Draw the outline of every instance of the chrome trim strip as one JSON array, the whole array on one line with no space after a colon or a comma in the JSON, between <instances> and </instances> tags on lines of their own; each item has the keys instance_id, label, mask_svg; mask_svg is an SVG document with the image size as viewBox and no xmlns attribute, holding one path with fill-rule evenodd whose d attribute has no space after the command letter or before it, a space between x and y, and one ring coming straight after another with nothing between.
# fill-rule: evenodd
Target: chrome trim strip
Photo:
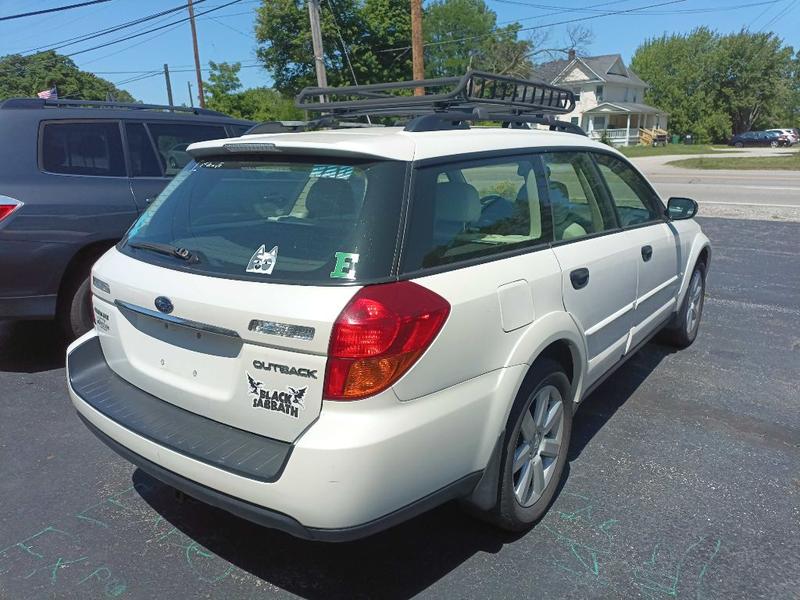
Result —
<instances>
[{"instance_id":1,"label":"chrome trim strip","mask_svg":"<svg viewBox=\"0 0 800 600\"><path fill-rule=\"evenodd\" d=\"M146 316L174 325L219 335L240 339L239 334L235 331L182 318L171 315L168 315L119 300L115 300L114 303L118 308L140 314Z\"/></svg>"}]
</instances>

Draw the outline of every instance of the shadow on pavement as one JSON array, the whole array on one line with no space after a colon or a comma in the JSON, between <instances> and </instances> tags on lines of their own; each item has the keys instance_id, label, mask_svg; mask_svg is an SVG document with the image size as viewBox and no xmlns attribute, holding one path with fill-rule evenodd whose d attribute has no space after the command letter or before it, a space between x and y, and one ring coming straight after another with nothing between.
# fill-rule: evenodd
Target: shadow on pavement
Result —
<instances>
[{"instance_id":1,"label":"shadow on pavement","mask_svg":"<svg viewBox=\"0 0 800 600\"><path fill-rule=\"evenodd\" d=\"M58 327L54 321L0 321L0 372L36 373L65 367L65 351L68 344L64 339Z\"/></svg>"},{"instance_id":2,"label":"shadow on pavement","mask_svg":"<svg viewBox=\"0 0 800 600\"><path fill-rule=\"evenodd\" d=\"M359 541L337 544L302 541L283 533L258 526L218 509L190 499L180 504L171 487L164 485L137 468L132 478L144 500L163 517L188 536L224 560L272 585L302 597L314 599L376 597L391 599L409 598L423 591L478 553L498 553L505 544L515 541L525 534L510 534L469 516L451 502L389 530ZM590 440L625 402L671 350L654 344L649 344L611 377L586 400L576 415L573 428L570 460L576 459ZM556 498L568 478L568 464Z\"/></svg>"}]
</instances>

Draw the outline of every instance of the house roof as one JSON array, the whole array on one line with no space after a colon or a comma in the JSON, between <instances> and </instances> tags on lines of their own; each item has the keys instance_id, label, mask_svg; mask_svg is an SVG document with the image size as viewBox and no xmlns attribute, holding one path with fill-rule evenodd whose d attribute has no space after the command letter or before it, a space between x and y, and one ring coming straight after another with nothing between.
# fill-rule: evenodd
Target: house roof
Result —
<instances>
[{"instance_id":1,"label":"house roof","mask_svg":"<svg viewBox=\"0 0 800 600\"><path fill-rule=\"evenodd\" d=\"M642 103L622 102L602 102L595 107L584 112L584 114L603 113L650 113L667 114L666 112L651 106Z\"/></svg>"},{"instance_id":2,"label":"house roof","mask_svg":"<svg viewBox=\"0 0 800 600\"><path fill-rule=\"evenodd\" d=\"M592 71L597 74L602 81L612 83L624 83L643 86L648 85L626 66L620 54L610 54L591 57L577 57L573 59L561 59L543 63L535 68L534 77L553 84L573 63L581 62ZM608 72L618 60L620 61L628 76L619 75Z\"/></svg>"}]
</instances>

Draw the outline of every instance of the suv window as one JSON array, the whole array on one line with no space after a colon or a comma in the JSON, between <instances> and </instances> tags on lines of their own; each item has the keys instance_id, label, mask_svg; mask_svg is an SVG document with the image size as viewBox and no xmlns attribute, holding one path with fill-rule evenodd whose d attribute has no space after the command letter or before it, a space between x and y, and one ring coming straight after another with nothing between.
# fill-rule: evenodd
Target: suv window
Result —
<instances>
[{"instance_id":1,"label":"suv window","mask_svg":"<svg viewBox=\"0 0 800 600\"><path fill-rule=\"evenodd\" d=\"M162 173L161 168L157 159L149 136L142 123L125 123L128 152L131 165L131 175L134 177L162 177Z\"/></svg>"},{"instance_id":2,"label":"suv window","mask_svg":"<svg viewBox=\"0 0 800 600\"><path fill-rule=\"evenodd\" d=\"M41 136L41 168L48 172L65 174L121 177L126 175L121 139L118 122L101 122L94 121L64 123L48 122L44 123Z\"/></svg>"},{"instance_id":3,"label":"suv window","mask_svg":"<svg viewBox=\"0 0 800 600\"><path fill-rule=\"evenodd\" d=\"M224 126L220 125L152 122L148 124L148 128L155 144L162 167L166 176L173 176L191 161L191 156L185 151L188 145L195 142L216 139L220 139L228 137Z\"/></svg>"},{"instance_id":4,"label":"suv window","mask_svg":"<svg viewBox=\"0 0 800 600\"><path fill-rule=\"evenodd\" d=\"M612 156L604 154L594 154L599 169L609 189L621 227L627 227L660 220L663 216L655 209L661 202L652 190L638 173L624 162Z\"/></svg>"},{"instance_id":5,"label":"suv window","mask_svg":"<svg viewBox=\"0 0 800 600\"><path fill-rule=\"evenodd\" d=\"M270 159L239 157L202 160L178 175L153 202L131 229L121 249L132 256L173 268L229 278L288 283L329 283L383 279L391 275L396 248L407 163L395 161L373 161L305 156ZM189 250L197 260L186 261L129 246L133 242L153 242Z\"/></svg>"},{"instance_id":6,"label":"suv window","mask_svg":"<svg viewBox=\"0 0 800 600\"><path fill-rule=\"evenodd\" d=\"M546 184L553 221L554 236L556 241L578 238L612 229L617 227L613 209L609 204L601 181L588 155L581 152L557 152L543 155L546 177Z\"/></svg>"},{"instance_id":7,"label":"suv window","mask_svg":"<svg viewBox=\"0 0 800 600\"><path fill-rule=\"evenodd\" d=\"M481 161L469 161L419 168L416 173L405 260L402 270L409 272L468 259L487 256L508 250L552 241L548 218L544 218L537 175L541 181L543 173L539 159L528 156Z\"/></svg>"}]
</instances>

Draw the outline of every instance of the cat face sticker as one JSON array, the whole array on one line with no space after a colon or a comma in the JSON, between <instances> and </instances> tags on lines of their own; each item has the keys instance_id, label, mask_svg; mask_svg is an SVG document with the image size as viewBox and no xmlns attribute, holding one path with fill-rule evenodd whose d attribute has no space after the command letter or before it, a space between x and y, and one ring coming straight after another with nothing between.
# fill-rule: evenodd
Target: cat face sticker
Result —
<instances>
[{"instance_id":1,"label":"cat face sticker","mask_svg":"<svg viewBox=\"0 0 800 600\"><path fill-rule=\"evenodd\" d=\"M246 268L246 272L270 275L273 271L277 260L278 246L274 246L268 253L266 250L266 246L262 244L258 250L252 256Z\"/></svg>"}]
</instances>

